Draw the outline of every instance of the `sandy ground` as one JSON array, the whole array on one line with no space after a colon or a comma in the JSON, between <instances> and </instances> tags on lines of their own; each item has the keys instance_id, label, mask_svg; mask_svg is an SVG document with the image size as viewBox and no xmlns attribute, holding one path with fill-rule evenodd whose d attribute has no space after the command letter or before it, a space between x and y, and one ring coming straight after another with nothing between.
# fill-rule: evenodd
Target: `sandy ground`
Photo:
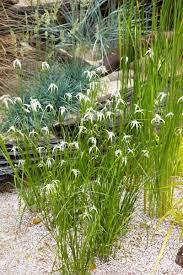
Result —
<instances>
[{"instance_id":1,"label":"sandy ground","mask_svg":"<svg viewBox=\"0 0 183 275\"><path fill-rule=\"evenodd\" d=\"M33 226L31 223L34 217L28 214L25 215L21 227L19 226L18 203L18 198L16 192L10 193L0 193L0 218L0 275L41 275L50 274L55 256L55 246L54 242L44 227L42 223ZM161 227L159 231L155 233L153 239L150 231L144 228L143 224L149 222L148 218L144 216L140 209L142 208L140 206L136 209L130 232L122 241L122 248L117 254L115 259L111 259L108 263L102 264L97 262L97 267L95 275L150 275L161 246L164 237L168 228L168 223L164 223ZM175 228L170 238L164 255L160 263L158 270L156 274L176 275L183 274L183 270L175 264L175 258L178 248L182 245L183 241L179 239L179 235L178 228ZM155 221L152 221L151 228L155 225Z\"/></svg>"}]
</instances>

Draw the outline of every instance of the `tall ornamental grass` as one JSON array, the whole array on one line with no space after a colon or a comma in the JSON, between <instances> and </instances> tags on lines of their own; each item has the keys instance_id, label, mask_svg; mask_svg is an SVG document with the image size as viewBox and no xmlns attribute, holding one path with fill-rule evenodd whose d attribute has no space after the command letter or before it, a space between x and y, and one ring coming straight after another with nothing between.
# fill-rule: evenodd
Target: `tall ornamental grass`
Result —
<instances>
[{"instance_id":1,"label":"tall ornamental grass","mask_svg":"<svg viewBox=\"0 0 183 275\"><path fill-rule=\"evenodd\" d=\"M129 224L138 196L144 191L144 211L151 216L162 216L172 207L174 188L172 177L177 173L178 153L182 131L183 95L183 78L180 72L181 66L181 48L182 34L181 15L182 5L181 1L175 1L172 10L172 1L165 1L159 14L154 3L153 13L151 21L153 34L151 45L144 57L144 46L140 43L143 27L139 22L139 11L138 6L131 5L130 11L123 10L123 26L118 15L118 33L119 53L121 60L120 92L114 95L112 102L107 101L106 105L98 108L97 100L98 84L92 81L93 72L87 71L85 77L89 79L89 88L85 94L81 91L77 93L78 105L78 111L80 119L71 133L62 124L65 115L70 113L70 109L60 105L59 120L61 128L61 138L51 151L51 133L49 128L45 126L34 127L31 131L25 127L21 129L12 124L9 130L18 145L12 149L16 155L17 149L21 157L17 168L11 161L6 150L3 135L0 139L0 146L15 174L15 184L22 200L30 210L35 209L42 215L43 221L55 240L57 245L59 269L62 274L88 274L98 258L105 261L114 254L120 243L120 237L127 232ZM44 103L35 98L34 105L30 105L29 109L37 116ZM129 90L127 86L129 76L128 72L133 67L134 73L134 87ZM128 61L128 48L132 45L135 55L133 65ZM173 29L172 37L169 41L164 31L168 28ZM129 13L133 11L135 25L132 25ZM73 95L71 94L65 98L69 102Z\"/></svg>"}]
</instances>

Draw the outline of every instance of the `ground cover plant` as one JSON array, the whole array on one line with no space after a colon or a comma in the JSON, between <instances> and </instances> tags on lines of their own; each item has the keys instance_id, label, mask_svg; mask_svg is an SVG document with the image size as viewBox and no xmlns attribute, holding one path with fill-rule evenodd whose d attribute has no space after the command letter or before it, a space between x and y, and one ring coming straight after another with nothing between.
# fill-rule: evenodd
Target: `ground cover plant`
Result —
<instances>
[{"instance_id":1,"label":"ground cover plant","mask_svg":"<svg viewBox=\"0 0 183 275\"><path fill-rule=\"evenodd\" d=\"M76 73L74 85L68 87L59 76L60 68L57 64L46 68L38 77L38 85L30 87L30 95L34 95L35 105L19 101L20 107L25 107L24 103L29 105L28 110L32 112L38 123L34 125L31 130L24 125L20 128L21 122L10 125L8 133L16 140L17 145L13 149L15 156L18 150L21 157L18 163L18 167L14 165L7 152L3 136L0 137L0 146L13 170L15 175L15 183L21 199L30 210L36 209L41 216L46 226L56 241L57 245L59 268L61 274L88 274L95 266L96 259L107 261L110 255L114 255L120 244L120 237L127 232L130 220L138 197L144 191L144 211L151 216L163 217L172 208L175 185L172 181L172 176L176 175L179 162L179 149L182 136L183 88L183 78L180 72L182 36L181 11L182 5L180 1L176 1L173 12L173 21L169 21L169 12L171 5L171 1L166 1L162 7L160 17L157 17L155 4L152 13L152 29L154 37L150 48L145 56L143 46L138 44L142 34L142 27L139 23L138 9L131 5L131 9L135 10L134 26L131 26L131 19L128 14L122 24L119 15L118 20L118 37L119 47L123 49L121 63L122 76L120 80L120 91L114 95L113 99L99 109L97 103L98 81L93 77L94 73L92 69L84 68L75 71L75 67L66 67L64 72L67 78L72 70ZM52 124L53 120L52 115L55 111L54 119L57 115L61 130L61 137L53 149L49 148L52 135L47 119L43 125L40 123L41 109L45 109L50 103L53 108L52 112L48 112L48 119ZM75 102L80 118L72 132L68 132L62 124L65 115L75 110L71 104L74 96ZM134 62L134 86L130 91L126 88L131 64L128 60L128 48L132 42L135 53ZM172 39L168 40L164 32L170 24L173 31ZM78 79L82 79L82 83L86 84L85 93L78 83ZM47 91L52 83L53 94ZM58 89L62 93L57 96ZM28 95L23 93L25 100Z\"/></svg>"}]
</instances>

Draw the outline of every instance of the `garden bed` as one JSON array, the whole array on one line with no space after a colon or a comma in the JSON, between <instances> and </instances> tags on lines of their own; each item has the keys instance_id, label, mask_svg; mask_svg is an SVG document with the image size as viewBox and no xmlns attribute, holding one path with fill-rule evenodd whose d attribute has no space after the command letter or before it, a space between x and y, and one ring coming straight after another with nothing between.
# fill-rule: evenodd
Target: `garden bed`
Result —
<instances>
[{"instance_id":1,"label":"garden bed","mask_svg":"<svg viewBox=\"0 0 183 275\"><path fill-rule=\"evenodd\" d=\"M42 222L36 225L31 223L38 214L31 214L27 212L22 221L21 227L19 227L18 196L15 192L12 193L0 193L0 200L1 208L0 213L1 217L0 238L0 244L1 248L0 257L0 272L5 275L8 271L9 275L17 274L21 275L30 274L34 275L39 274L39 275L48 274L52 269L55 256L55 244L50 235L42 224ZM157 220L152 220L143 214L142 209L142 201L139 201L130 228L131 229L127 236L121 240L120 244L121 248L118 252L115 259L111 258L108 263L103 263L97 262L92 274L101 275L150 275L155 264L157 258L159 254L162 243L169 227L169 222L164 222L156 232L155 230ZM157 270L156 275L177 275L182 274L182 268L175 264L175 258L178 250L183 241L179 238L178 228L175 227L171 235L165 250L163 257Z\"/></svg>"}]
</instances>

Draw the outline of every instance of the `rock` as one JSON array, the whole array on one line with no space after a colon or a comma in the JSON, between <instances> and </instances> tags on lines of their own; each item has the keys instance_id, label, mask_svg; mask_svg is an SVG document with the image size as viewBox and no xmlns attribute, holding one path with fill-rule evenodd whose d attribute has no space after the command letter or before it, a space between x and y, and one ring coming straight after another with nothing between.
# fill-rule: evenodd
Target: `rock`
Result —
<instances>
[{"instance_id":1,"label":"rock","mask_svg":"<svg viewBox=\"0 0 183 275\"><path fill-rule=\"evenodd\" d=\"M177 255L176 256L175 263L183 268L183 245L178 251Z\"/></svg>"},{"instance_id":2,"label":"rock","mask_svg":"<svg viewBox=\"0 0 183 275\"><path fill-rule=\"evenodd\" d=\"M19 3L19 0L2 0L2 3L5 4L14 5Z\"/></svg>"}]
</instances>

